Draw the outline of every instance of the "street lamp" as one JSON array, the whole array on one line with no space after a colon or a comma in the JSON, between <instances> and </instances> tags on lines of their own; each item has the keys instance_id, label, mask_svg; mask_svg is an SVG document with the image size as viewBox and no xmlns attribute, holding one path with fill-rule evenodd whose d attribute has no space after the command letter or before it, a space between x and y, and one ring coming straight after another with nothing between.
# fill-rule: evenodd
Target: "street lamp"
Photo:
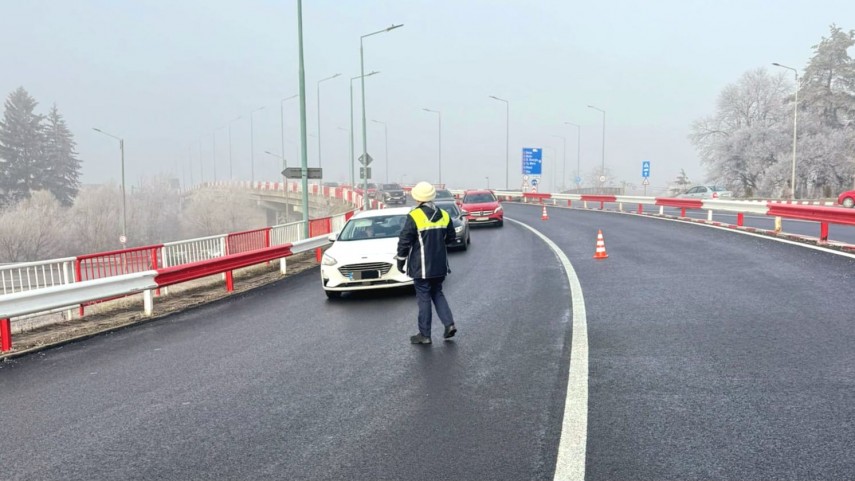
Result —
<instances>
[{"instance_id":1,"label":"street lamp","mask_svg":"<svg viewBox=\"0 0 855 481\"><path fill-rule=\"evenodd\" d=\"M283 186L283 193L286 200L285 205L285 223L290 223L289 217L290 217L289 213L290 209L287 200L287 195L288 191L287 182ZM283 172L287 162L284 156L265 150L264 153L276 158L280 160L283 166ZM284 171L282 175L284 179Z\"/></svg>"},{"instance_id":2,"label":"street lamp","mask_svg":"<svg viewBox=\"0 0 855 481\"><path fill-rule=\"evenodd\" d=\"M353 81L362 78L363 76L357 76L350 79L350 165L350 170L351 174L350 183L352 190L355 186L355 165L354 142L354 132L353 109ZM372 71L363 77L368 77L380 73L377 71Z\"/></svg>"},{"instance_id":3,"label":"street lamp","mask_svg":"<svg viewBox=\"0 0 855 481\"><path fill-rule=\"evenodd\" d=\"M266 107L262 106L250 112L251 128L251 182L254 182L254 119L253 114L264 109Z\"/></svg>"},{"instance_id":4,"label":"street lamp","mask_svg":"<svg viewBox=\"0 0 855 481\"><path fill-rule=\"evenodd\" d=\"M366 161L368 156L367 147L366 109L365 100L365 81L363 40L367 37L390 31L403 26L402 24L396 25L393 24L388 28L360 36L360 75L362 106L362 123L363 151L363 157ZM367 174L363 180L363 190L364 208L367 210L369 206L368 194L368 178Z\"/></svg>"},{"instance_id":5,"label":"street lamp","mask_svg":"<svg viewBox=\"0 0 855 481\"><path fill-rule=\"evenodd\" d=\"M437 110L433 110L425 108L423 108L424 111L438 114L438 161L439 177L438 184L442 184L441 171L441 112Z\"/></svg>"},{"instance_id":6,"label":"street lamp","mask_svg":"<svg viewBox=\"0 0 855 481\"><path fill-rule=\"evenodd\" d=\"M93 130L107 136L119 141L119 144L121 156L121 166L122 188L122 233L120 238L120 242L123 248L125 248L127 242L126 217L126 198L125 175L124 148L124 143L123 139L97 128L93 128Z\"/></svg>"},{"instance_id":7,"label":"street lamp","mask_svg":"<svg viewBox=\"0 0 855 481\"><path fill-rule=\"evenodd\" d=\"M577 172L576 179L581 179L580 168L580 151L581 133L581 129L580 125L570 122L564 122L565 124L574 126L577 130ZM579 180L575 180L578 190L580 186Z\"/></svg>"},{"instance_id":8,"label":"street lamp","mask_svg":"<svg viewBox=\"0 0 855 481\"><path fill-rule=\"evenodd\" d=\"M317 82L317 105L318 127L318 166L322 169L321 142L321 118L320 87L321 83L338 77L342 74L341 73L337 73L333 75L322 79ZM321 183L323 179L319 179L319 183Z\"/></svg>"},{"instance_id":9,"label":"street lamp","mask_svg":"<svg viewBox=\"0 0 855 481\"><path fill-rule=\"evenodd\" d=\"M791 199L796 199L795 192L796 188L795 179L796 154L797 140L797 119L798 97L798 92L800 88L799 81L798 70L778 63L773 63L772 65L793 71L795 75L796 90L795 94L794 111L793 147L792 149L793 153L791 181Z\"/></svg>"},{"instance_id":10,"label":"street lamp","mask_svg":"<svg viewBox=\"0 0 855 481\"><path fill-rule=\"evenodd\" d=\"M605 169L604 165L605 153L605 126L606 112L599 108L588 104L588 108L596 110L602 113L603 120L602 129L602 162L600 175L598 179L600 183L600 189L602 192L603 186L603 182L602 180L605 176Z\"/></svg>"},{"instance_id":11,"label":"street lamp","mask_svg":"<svg viewBox=\"0 0 855 481\"><path fill-rule=\"evenodd\" d=\"M563 151L562 149L563 165L562 172L561 187L562 191L565 187L566 179L566 137L558 135L551 135L557 138L561 138L563 142Z\"/></svg>"},{"instance_id":12,"label":"street lamp","mask_svg":"<svg viewBox=\"0 0 855 481\"><path fill-rule=\"evenodd\" d=\"M488 97L503 102L506 104L506 182L505 191L509 190L509 101L492 95Z\"/></svg>"},{"instance_id":13,"label":"street lamp","mask_svg":"<svg viewBox=\"0 0 855 481\"><path fill-rule=\"evenodd\" d=\"M387 126L386 122L375 120L371 121L375 123L382 124L384 128L385 157L385 180L387 184L389 181L389 169L388 146L388 135Z\"/></svg>"},{"instance_id":14,"label":"street lamp","mask_svg":"<svg viewBox=\"0 0 855 481\"><path fill-rule=\"evenodd\" d=\"M229 174L230 180L234 180L233 173L232 150L232 124L236 121L242 119L242 116L238 116L230 121L228 124L229 144Z\"/></svg>"}]
</instances>

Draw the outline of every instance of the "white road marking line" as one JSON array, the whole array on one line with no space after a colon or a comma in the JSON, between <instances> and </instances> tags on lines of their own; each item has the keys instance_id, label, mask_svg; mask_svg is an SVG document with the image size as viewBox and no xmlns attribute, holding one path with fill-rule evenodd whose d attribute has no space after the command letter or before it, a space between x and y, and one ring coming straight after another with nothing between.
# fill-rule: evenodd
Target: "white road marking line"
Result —
<instances>
[{"instance_id":1,"label":"white road marking line","mask_svg":"<svg viewBox=\"0 0 855 481\"><path fill-rule=\"evenodd\" d=\"M542 239L560 260L567 276L571 295L572 307L572 334L568 383L555 472L553 480L584 480L586 455L588 408L588 348L586 312L583 293L579 279L569 259L557 245L542 233L526 224L507 217L504 218L529 230Z\"/></svg>"}]
</instances>

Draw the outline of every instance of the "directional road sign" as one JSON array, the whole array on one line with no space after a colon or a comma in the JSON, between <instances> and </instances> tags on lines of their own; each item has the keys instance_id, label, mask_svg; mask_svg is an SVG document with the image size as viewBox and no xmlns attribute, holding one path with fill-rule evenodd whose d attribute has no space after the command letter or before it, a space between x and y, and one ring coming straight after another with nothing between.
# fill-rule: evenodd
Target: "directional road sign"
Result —
<instances>
[{"instance_id":1,"label":"directional road sign","mask_svg":"<svg viewBox=\"0 0 855 481\"><path fill-rule=\"evenodd\" d=\"M650 176L650 161L646 160L642 162L642 177L646 179Z\"/></svg>"},{"instance_id":2,"label":"directional road sign","mask_svg":"<svg viewBox=\"0 0 855 481\"><path fill-rule=\"evenodd\" d=\"M302 178L302 169L298 167L284 169L281 173L284 177L289 178ZM322 179L322 168L307 168L307 179Z\"/></svg>"},{"instance_id":3,"label":"directional road sign","mask_svg":"<svg viewBox=\"0 0 855 481\"><path fill-rule=\"evenodd\" d=\"M359 163L364 166L368 166L373 162L373 158L370 156L371 155L367 153L362 155L358 158Z\"/></svg>"},{"instance_id":4,"label":"directional road sign","mask_svg":"<svg viewBox=\"0 0 855 481\"><path fill-rule=\"evenodd\" d=\"M522 173L525 175L542 175L542 149L538 148L523 148L522 155Z\"/></svg>"}]
</instances>

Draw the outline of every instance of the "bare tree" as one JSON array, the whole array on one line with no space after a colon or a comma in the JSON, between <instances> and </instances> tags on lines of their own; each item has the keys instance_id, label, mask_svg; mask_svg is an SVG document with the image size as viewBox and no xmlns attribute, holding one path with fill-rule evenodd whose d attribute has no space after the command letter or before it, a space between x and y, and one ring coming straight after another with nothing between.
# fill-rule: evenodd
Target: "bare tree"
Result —
<instances>
[{"instance_id":1,"label":"bare tree","mask_svg":"<svg viewBox=\"0 0 855 481\"><path fill-rule=\"evenodd\" d=\"M62 209L59 202L49 191L36 191L30 198L22 200L12 208L4 211L0 215L0 223L3 227L0 231L0 262L23 262L40 260L65 254L63 247L65 235L61 228L62 220Z\"/></svg>"},{"instance_id":2,"label":"bare tree","mask_svg":"<svg viewBox=\"0 0 855 481\"><path fill-rule=\"evenodd\" d=\"M213 190L205 189L192 192L185 200L181 215L185 236L195 237L212 235L245 230L265 226L265 220L256 206L254 201L239 192L231 190Z\"/></svg>"}]
</instances>

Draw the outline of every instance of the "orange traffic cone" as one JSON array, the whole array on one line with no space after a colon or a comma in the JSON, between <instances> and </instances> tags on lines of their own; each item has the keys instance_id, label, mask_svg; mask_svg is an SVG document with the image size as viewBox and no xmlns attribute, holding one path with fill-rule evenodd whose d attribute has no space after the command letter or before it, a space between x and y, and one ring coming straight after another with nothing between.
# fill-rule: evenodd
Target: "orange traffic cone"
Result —
<instances>
[{"instance_id":1,"label":"orange traffic cone","mask_svg":"<svg viewBox=\"0 0 855 481\"><path fill-rule=\"evenodd\" d=\"M605 247L603 235L601 230L598 230L595 255L592 257L595 259L602 259L609 258Z\"/></svg>"},{"instance_id":2,"label":"orange traffic cone","mask_svg":"<svg viewBox=\"0 0 855 481\"><path fill-rule=\"evenodd\" d=\"M549 220L548 214L547 211L546 206L544 203L542 211L542 215L541 220Z\"/></svg>"}]
</instances>

